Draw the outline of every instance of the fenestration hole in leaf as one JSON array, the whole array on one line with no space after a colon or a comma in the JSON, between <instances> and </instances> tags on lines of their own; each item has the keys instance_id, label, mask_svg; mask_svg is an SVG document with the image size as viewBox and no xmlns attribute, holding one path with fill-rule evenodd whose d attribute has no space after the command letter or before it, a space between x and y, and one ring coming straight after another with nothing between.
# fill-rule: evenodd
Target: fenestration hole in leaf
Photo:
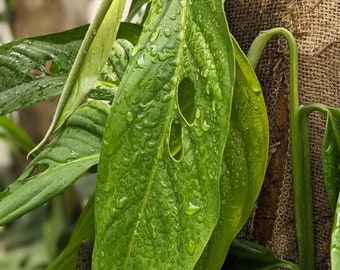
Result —
<instances>
[{"instance_id":1,"label":"fenestration hole in leaf","mask_svg":"<svg viewBox=\"0 0 340 270\"><path fill-rule=\"evenodd\" d=\"M47 164L36 164L32 170L31 171L28 177L31 177L39 174L43 172L49 168L49 165Z\"/></svg>"},{"instance_id":2,"label":"fenestration hole in leaf","mask_svg":"<svg viewBox=\"0 0 340 270\"><path fill-rule=\"evenodd\" d=\"M177 161L181 161L180 160L182 156L182 127L180 123L175 120L173 122L172 120L171 126L169 142L169 152L172 157Z\"/></svg>"},{"instance_id":3,"label":"fenestration hole in leaf","mask_svg":"<svg viewBox=\"0 0 340 270\"><path fill-rule=\"evenodd\" d=\"M185 119L189 124L192 124L195 118L195 110L196 112L195 103L195 90L193 82L188 78L183 78L178 87L178 103L179 109L181 113Z\"/></svg>"}]
</instances>

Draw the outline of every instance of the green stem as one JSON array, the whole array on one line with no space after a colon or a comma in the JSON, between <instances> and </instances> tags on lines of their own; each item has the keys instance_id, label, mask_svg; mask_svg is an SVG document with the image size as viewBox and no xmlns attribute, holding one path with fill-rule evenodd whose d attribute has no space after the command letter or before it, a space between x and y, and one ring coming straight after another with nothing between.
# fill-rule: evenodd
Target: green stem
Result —
<instances>
[{"instance_id":1,"label":"green stem","mask_svg":"<svg viewBox=\"0 0 340 270\"><path fill-rule=\"evenodd\" d=\"M311 270L315 268L314 240L313 225L312 202L311 172L310 167L310 150L309 141L308 122L304 119L299 106L298 85L298 55L296 42L293 35L287 30L283 28L274 28L260 33L253 43L248 53L248 57L251 64L255 68L266 45L274 36L281 35L287 40L290 54L289 61L289 94L290 116L290 127L291 149L294 202L294 209L296 232L298 245L300 266L302 270Z\"/></svg>"}]
</instances>

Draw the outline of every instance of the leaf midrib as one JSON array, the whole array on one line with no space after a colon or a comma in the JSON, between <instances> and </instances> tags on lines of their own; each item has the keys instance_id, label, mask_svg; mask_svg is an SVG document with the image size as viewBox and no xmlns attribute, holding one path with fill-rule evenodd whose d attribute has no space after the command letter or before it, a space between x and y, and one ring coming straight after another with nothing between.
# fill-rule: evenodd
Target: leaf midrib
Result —
<instances>
[{"instance_id":1,"label":"leaf midrib","mask_svg":"<svg viewBox=\"0 0 340 270\"><path fill-rule=\"evenodd\" d=\"M164 122L162 131L159 137L159 143L157 148L156 155L154 158L154 164L152 167L149 178L150 180L147 186L140 208L138 212L137 217L135 224L134 229L131 233L131 235L136 235L133 233L137 231L141 220L144 215L144 211L148 202L148 201L155 178L155 175L157 171L160 159L156 158L163 152L164 148L164 144L167 134L167 130L170 125L171 121L173 117L171 114L177 95L177 90L176 93L169 103L168 107L166 120ZM128 245L127 254L124 265L124 269L127 269L128 264L133 247L134 241L136 237L131 237ZM183 9L182 14L180 26L180 30L178 36L184 34L185 17L187 13L187 8L188 0L185 0L186 2ZM168 80L170 81L174 77L179 78L180 65L180 61L176 61L176 65L174 69L174 75ZM185 41L184 39L181 44L179 41L177 59L181 59L183 52L183 44ZM172 5L170 3L169 7Z\"/></svg>"}]
</instances>

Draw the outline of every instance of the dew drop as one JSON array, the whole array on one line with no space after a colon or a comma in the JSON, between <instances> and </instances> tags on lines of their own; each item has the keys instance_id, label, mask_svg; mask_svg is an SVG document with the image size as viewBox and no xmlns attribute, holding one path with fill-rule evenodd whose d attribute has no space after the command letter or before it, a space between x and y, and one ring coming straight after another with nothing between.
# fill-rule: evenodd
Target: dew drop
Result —
<instances>
[{"instance_id":1,"label":"dew drop","mask_svg":"<svg viewBox=\"0 0 340 270\"><path fill-rule=\"evenodd\" d=\"M207 123L208 122L204 121L201 126L203 130L203 131L207 131L211 128L210 127Z\"/></svg>"},{"instance_id":2,"label":"dew drop","mask_svg":"<svg viewBox=\"0 0 340 270\"><path fill-rule=\"evenodd\" d=\"M128 201L128 198L125 196L121 197L121 198L117 200L116 204L116 208L119 209L121 209L125 207Z\"/></svg>"},{"instance_id":3,"label":"dew drop","mask_svg":"<svg viewBox=\"0 0 340 270\"><path fill-rule=\"evenodd\" d=\"M156 40L158 38L160 30L159 32L159 29L156 29L150 36L149 40L152 42Z\"/></svg>"},{"instance_id":4,"label":"dew drop","mask_svg":"<svg viewBox=\"0 0 340 270\"><path fill-rule=\"evenodd\" d=\"M157 55L158 46L155 44L153 44L152 46L151 44L150 55L154 57L155 56Z\"/></svg>"},{"instance_id":5,"label":"dew drop","mask_svg":"<svg viewBox=\"0 0 340 270\"><path fill-rule=\"evenodd\" d=\"M222 99L222 93L220 88L216 87L214 90L214 95L218 101L221 101Z\"/></svg>"},{"instance_id":6,"label":"dew drop","mask_svg":"<svg viewBox=\"0 0 340 270\"><path fill-rule=\"evenodd\" d=\"M109 212L110 217L113 219L115 219L117 213L117 209L114 207L112 207Z\"/></svg>"},{"instance_id":7,"label":"dew drop","mask_svg":"<svg viewBox=\"0 0 340 270\"><path fill-rule=\"evenodd\" d=\"M199 212L201 209L200 207L195 205L190 202L189 201L189 206L184 210L185 214L189 215L190 216L191 216Z\"/></svg>"},{"instance_id":8,"label":"dew drop","mask_svg":"<svg viewBox=\"0 0 340 270\"><path fill-rule=\"evenodd\" d=\"M170 37L171 35L171 30L169 28L165 28L164 31L165 38L166 37Z\"/></svg>"},{"instance_id":9,"label":"dew drop","mask_svg":"<svg viewBox=\"0 0 340 270\"><path fill-rule=\"evenodd\" d=\"M129 122L133 121L134 117L133 113L130 111L128 112L127 112L126 116L126 120Z\"/></svg>"},{"instance_id":10,"label":"dew drop","mask_svg":"<svg viewBox=\"0 0 340 270\"><path fill-rule=\"evenodd\" d=\"M195 133L197 137L202 137L203 134L201 130L199 129L195 129Z\"/></svg>"},{"instance_id":11,"label":"dew drop","mask_svg":"<svg viewBox=\"0 0 340 270\"><path fill-rule=\"evenodd\" d=\"M195 116L198 120L200 118L201 114L201 113L200 109L197 109L195 113Z\"/></svg>"},{"instance_id":12,"label":"dew drop","mask_svg":"<svg viewBox=\"0 0 340 270\"><path fill-rule=\"evenodd\" d=\"M202 214L199 214L196 219L199 223L203 223L204 222L204 218Z\"/></svg>"},{"instance_id":13,"label":"dew drop","mask_svg":"<svg viewBox=\"0 0 340 270\"><path fill-rule=\"evenodd\" d=\"M170 14L170 19L172 20L176 20L177 16L176 12L175 14L174 12L171 16Z\"/></svg>"},{"instance_id":14,"label":"dew drop","mask_svg":"<svg viewBox=\"0 0 340 270\"><path fill-rule=\"evenodd\" d=\"M163 61L164 61L174 56L172 55L174 54L167 52L162 52L164 53L159 53L158 56L158 60Z\"/></svg>"},{"instance_id":15,"label":"dew drop","mask_svg":"<svg viewBox=\"0 0 340 270\"><path fill-rule=\"evenodd\" d=\"M128 166L130 163L130 159L128 157L124 157L122 160L122 164L125 166Z\"/></svg>"},{"instance_id":16,"label":"dew drop","mask_svg":"<svg viewBox=\"0 0 340 270\"><path fill-rule=\"evenodd\" d=\"M175 93L176 92L172 91L171 92L163 96L161 100L163 103L167 103L169 101L174 97Z\"/></svg>"},{"instance_id":17,"label":"dew drop","mask_svg":"<svg viewBox=\"0 0 340 270\"><path fill-rule=\"evenodd\" d=\"M196 251L196 246L194 242L190 240L186 248L187 252L191 255L194 255L195 249Z\"/></svg>"}]
</instances>

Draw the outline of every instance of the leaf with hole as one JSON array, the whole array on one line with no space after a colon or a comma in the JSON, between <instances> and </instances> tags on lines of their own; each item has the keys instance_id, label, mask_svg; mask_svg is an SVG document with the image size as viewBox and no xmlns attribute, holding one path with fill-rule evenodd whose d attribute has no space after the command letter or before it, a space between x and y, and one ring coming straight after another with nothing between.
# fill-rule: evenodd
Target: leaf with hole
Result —
<instances>
[{"instance_id":1,"label":"leaf with hole","mask_svg":"<svg viewBox=\"0 0 340 270\"><path fill-rule=\"evenodd\" d=\"M180 1L158 1L153 1L148 19L125 74L115 97L107 123L101 149L95 205L95 223L96 233L93 268L110 269L192 269L208 241L218 219L219 211L219 181L223 150L227 139L232 94L234 82L234 58L232 45L221 2L216 0ZM187 107L185 99L194 104Z\"/></svg>"},{"instance_id":2,"label":"leaf with hole","mask_svg":"<svg viewBox=\"0 0 340 270\"><path fill-rule=\"evenodd\" d=\"M28 165L20 177L6 190L0 193L0 225L5 224L12 220L41 205L62 192L71 185L92 166L98 163L100 144L109 107L107 104L97 101L92 101L80 107L68 120L65 126L58 136Z\"/></svg>"}]
</instances>

